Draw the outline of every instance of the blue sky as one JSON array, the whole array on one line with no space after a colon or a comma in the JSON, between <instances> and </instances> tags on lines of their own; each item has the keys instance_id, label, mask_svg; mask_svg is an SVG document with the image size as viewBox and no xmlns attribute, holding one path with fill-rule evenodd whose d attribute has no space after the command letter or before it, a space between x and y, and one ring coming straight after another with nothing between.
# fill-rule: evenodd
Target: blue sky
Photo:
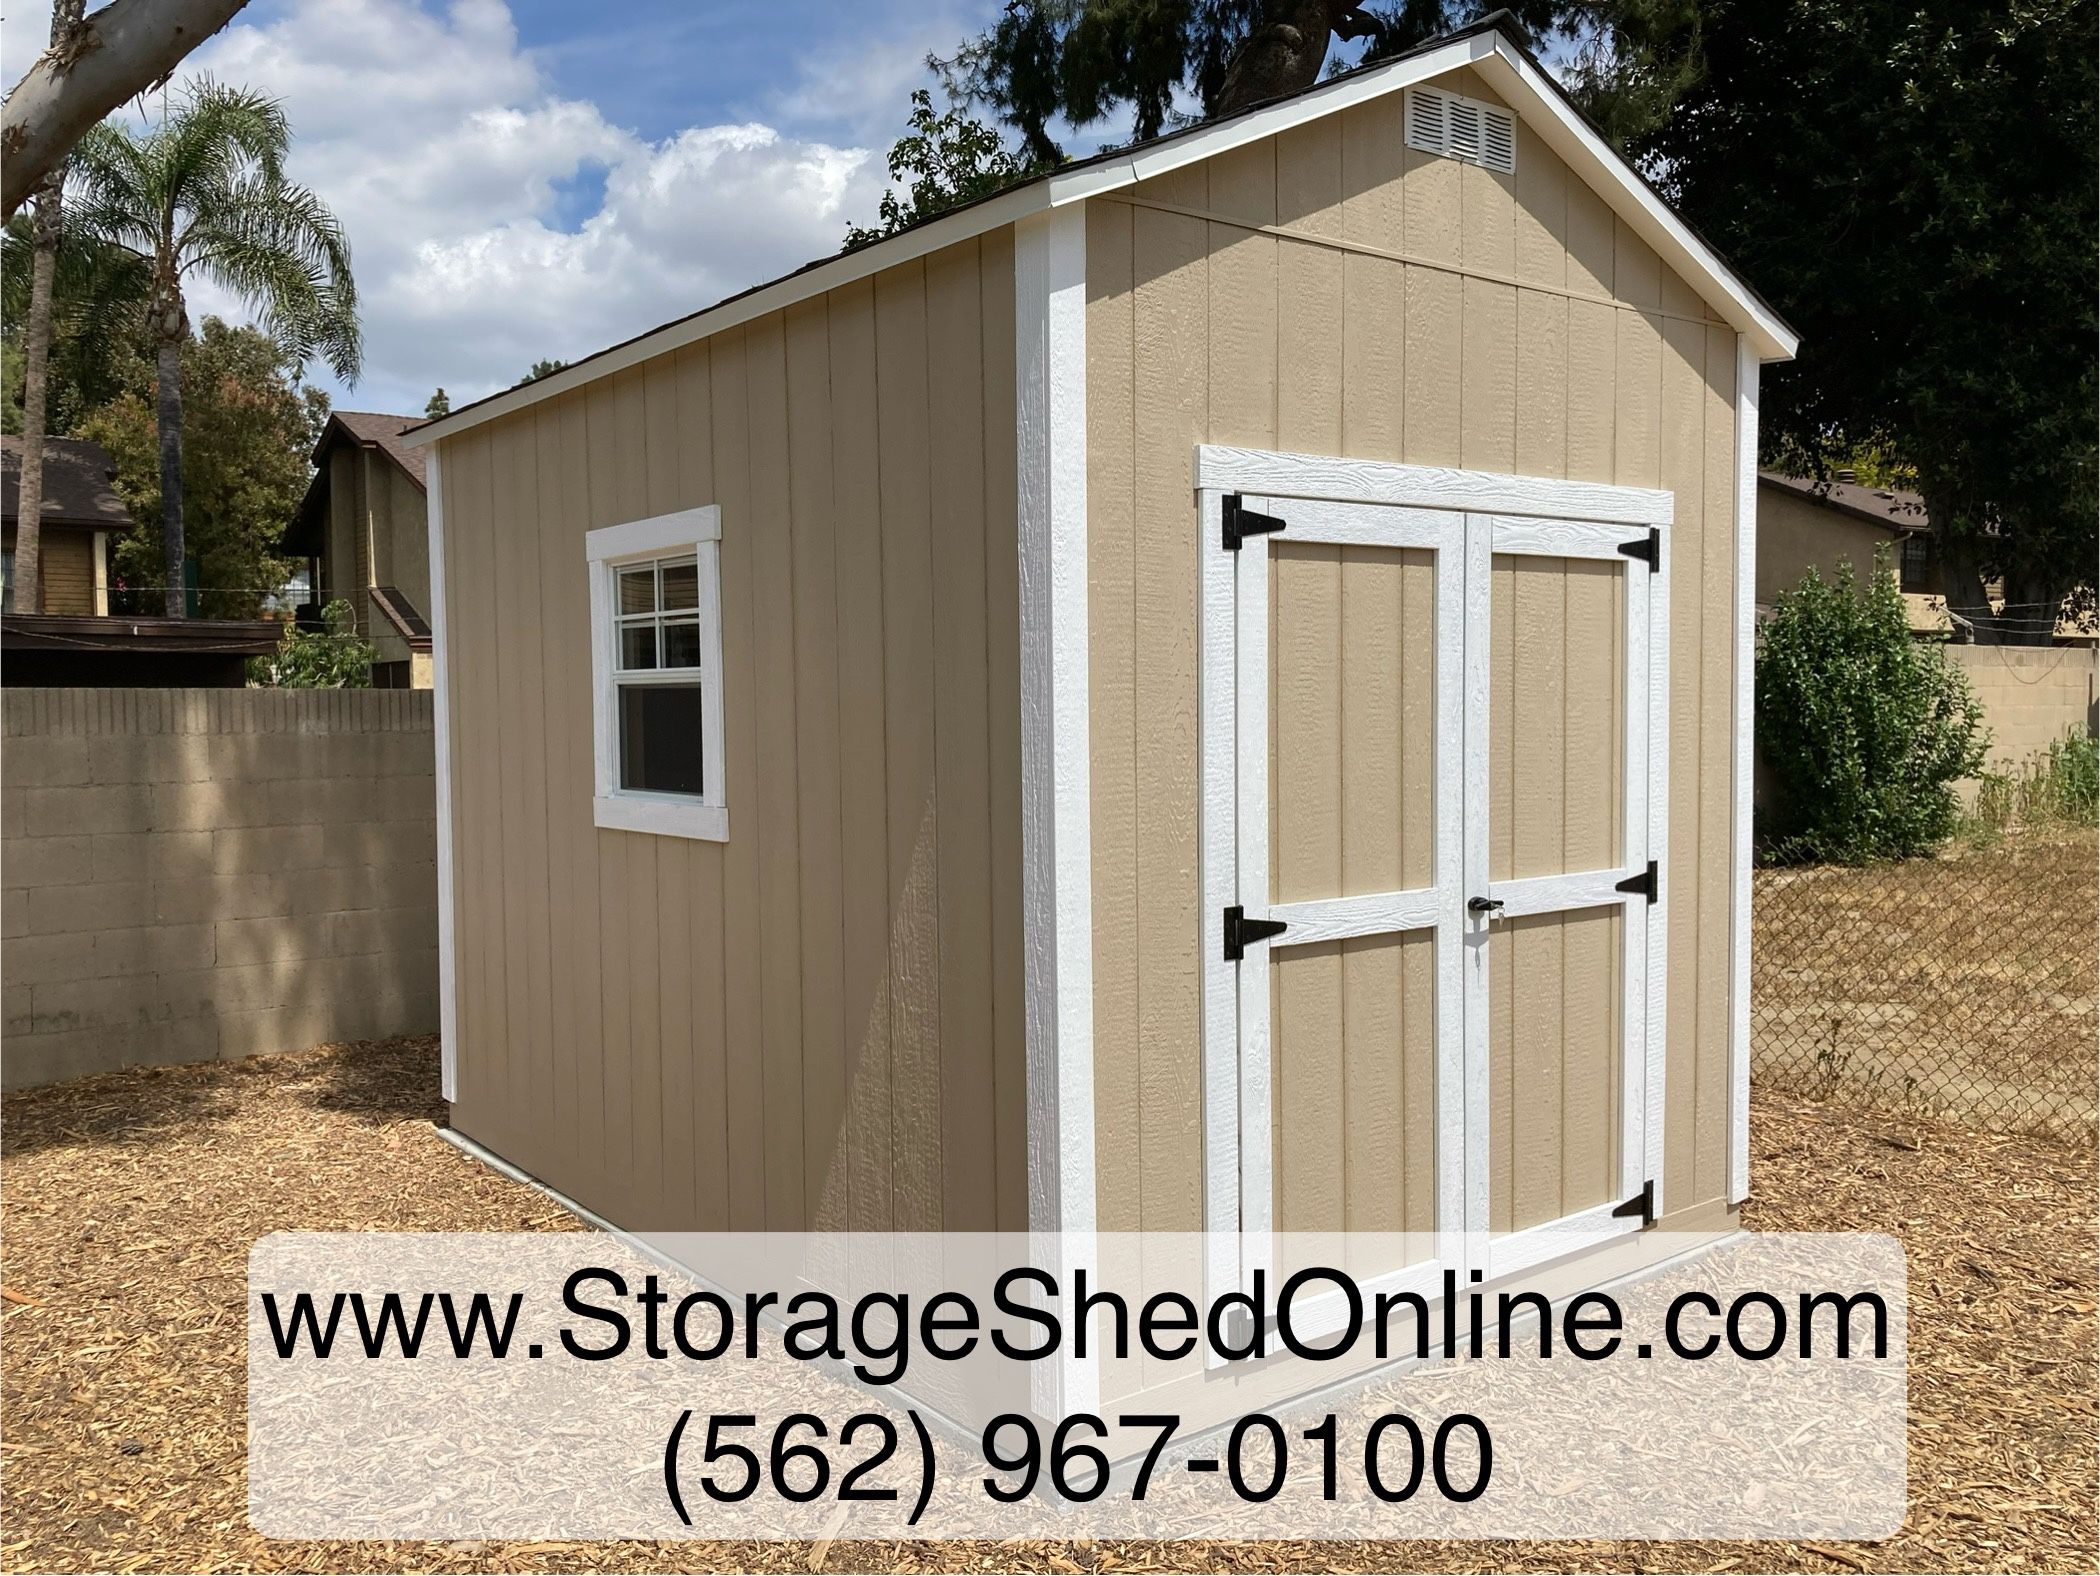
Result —
<instances>
[{"instance_id":1,"label":"blue sky","mask_svg":"<svg viewBox=\"0 0 2100 1576\"><path fill-rule=\"evenodd\" d=\"M298 135L292 170L337 210L352 240L366 342L365 373L354 389L321 380L344 408L416 411L441 383L457 403L511 383L541 356L576 357L834 250L850 222L871 220L888 178L883 161L931 50L946 51L997 15L999 0L867 0L850 8L793 0L696 4L649 0L256 0L188 61L174 87L200 71L281 97ZM0 50L10 82L43 45L49 9L10 3L0 21ZM192 315L238 309L202 286L192 292Z\"/></svg>"}]
</instances>

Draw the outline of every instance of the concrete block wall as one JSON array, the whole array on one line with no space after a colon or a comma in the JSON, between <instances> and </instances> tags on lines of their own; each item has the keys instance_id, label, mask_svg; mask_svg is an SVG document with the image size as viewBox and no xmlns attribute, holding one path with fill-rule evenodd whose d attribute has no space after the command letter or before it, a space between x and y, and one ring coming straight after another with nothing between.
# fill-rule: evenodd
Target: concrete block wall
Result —
<instances>
[{"instance_id":1,"label":"concrete block wall","mask_svg":"<svg viewBox=\"0 0 2100 1576\"><path fill-rule=\"evenodd\" d=\"M1964 671L1982 703L1992 738L1989 763L1994 770L2013 770L2072 730L2089 731L2095 727L2096 681L2100 681L2100 653L2090 646L2026 647L1954 645L1945 648L1950 660Z\"/></svg>"},{"instance_id":2,"label":"concrete block wall","mask_svg":"<svg viewBox=\"0 0 2100 1576\"><path fill-rule=\"evenodd\" d=\"M15 689L0 691L0 993L5 995L0 1077L12 1089L130 1065L236 1058L335 1041L432 1032L438 1028L432 694L427 691Z\"/></svg>"}]
</instances>

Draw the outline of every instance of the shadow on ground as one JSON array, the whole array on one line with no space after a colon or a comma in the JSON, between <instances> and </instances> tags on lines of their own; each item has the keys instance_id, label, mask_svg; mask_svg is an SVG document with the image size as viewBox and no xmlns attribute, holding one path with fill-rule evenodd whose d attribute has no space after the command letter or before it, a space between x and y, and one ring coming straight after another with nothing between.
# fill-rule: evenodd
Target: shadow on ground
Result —
<instances>
[{"instance_id":1,"label":"shadow on ground","mask_svg":"<svg viewBox=\"0 0 2100 1576\"><path fill-rule=\"evenodd\" d=\"M298 1105L376 1127L419 1118L444 1123L447 1112L439 1090L439 1042L435 1036L376 1042L352 1042L285 1056L120 1071L6 1094L0 1132L0 1153L12 1160L60 1145L132 1144L226 1123L258 1079L269 1081L278 1095Z\"/></svg>"}]
</instances>

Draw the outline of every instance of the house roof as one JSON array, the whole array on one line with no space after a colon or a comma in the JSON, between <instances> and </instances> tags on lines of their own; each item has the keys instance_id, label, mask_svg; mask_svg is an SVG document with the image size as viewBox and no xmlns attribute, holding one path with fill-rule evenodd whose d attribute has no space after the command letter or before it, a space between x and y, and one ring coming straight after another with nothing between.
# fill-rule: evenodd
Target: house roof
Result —
<instances>
[{"instance_id":1,"label":"house roof","mask_svg":"<svg viewBox=\"0 0 2100 1576\"><path fill-rule=\"evenodd\" d=\"M1875 488L1830 480L1790 477L1774 471L1759 471L1759 484L1786 490L1822 506L1904 533L1931 530L1931 524L1921 495L1911 491Z\"/></svg>"},{"instance_id":2,"label":"house roof","mask_svg":"<svg viewBox=\"0 0 2100 1576\"><path fill-rule=\"evenodd\" d=\"M402 441L402 434L424 421L422 417L380 413L336 410L332 412L315 447L313 458L318 465L328 448L342 437L363 447L378 449L398 464L420 486L426 486L425 457L420 449Z\"/></svg>"},{"instance_id":3,"label":"house roof","mask_svg":"<svg viewBox=\"0 0 2100 1576\"><path fill-rule=\"evenodd\" d=\"M1042 212L1114 191L1471 65L1560 158L1598 190L1609 206L1748 340L1761 361L1791 359L1799 336L1712 245L1667 206L1651 184L1616 152L1531 53L1526 38L1507 12L1499 11L1396 57L1336 75L1302 92L1125 148L1105 152L952 209L857 250L822 259L568 365L554 374L506 389L412 428L407 441L422 446L592 383L603 376L886 269Z\"/></svg>"},{"instance_id":4,"label":"house roof","mask_svg":"<svg viewBox=\"0 0 2100 1576\"><path fill-rule=\"evenodd\" d=\"M127 531L132 523L128 510L113 488L114 463L106 449L96 443L74 439L46 439L44 454L43 495L40 513L43 524L111 531ZM17 521L22 462L22 440L17 436L0 437L0 518L9 523Z\"/></svg>"}]
</instances>

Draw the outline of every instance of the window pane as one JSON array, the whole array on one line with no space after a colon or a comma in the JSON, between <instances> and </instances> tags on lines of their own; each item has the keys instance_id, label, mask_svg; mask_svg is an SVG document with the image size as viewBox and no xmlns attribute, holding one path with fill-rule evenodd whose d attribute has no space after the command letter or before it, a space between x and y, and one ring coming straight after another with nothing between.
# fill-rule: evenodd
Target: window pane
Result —
<instances>
[{"instance_id":1,"label":"window pane","mask_svg":"<svg viewBox=\"0 0 2100 1576\"><path fill-rule=\"evenodd\" d=\"M655 567L652 562L618 571L618 611L622 614L646 613L654 610L656 603L655 580Z\"/></svg>"},{"instance_id":2,"label":"window pane","mask_svg":"<svg viewBox=\"0 0 2100 1576\"><path fill-rule=\"evenodd\" d=\"M703 792L702 729L702 688L696 684L647 684L620 688L620 784L625 789L697 795Z\"/></svg>"},{"instance_id":3,"label":"window pane","mask_svg":"<svg viewBox=\"0 0 2100 1576\"><path fill-rule=\"evenodd\" d=\"M639 670L654 669L657 665L656 626L652 621L623 627L620 631L620 665L623 670Z\"/></svg>"},{"instance_id":4,"label":"window pane","mask_svg":"<svg viewBox=\"0 0 2100 1576\"><path fill-rule=\"evenodd\" d=\"M662 567L663 608L668 611L693 609L697 607L697 564L693 559L666 563Z\"/></svg>"},{"instance_id":5,"label":"window pane","mask_svg":"<svg viewBox=\"0 0 2100 1576\"><path fill-rule=\"evenodd\" d=\"M696 668L700 666L699 631L697 622L678 622L666 621L663 628L663 665L667 668Z\"/></svg>"}]
</instances>

